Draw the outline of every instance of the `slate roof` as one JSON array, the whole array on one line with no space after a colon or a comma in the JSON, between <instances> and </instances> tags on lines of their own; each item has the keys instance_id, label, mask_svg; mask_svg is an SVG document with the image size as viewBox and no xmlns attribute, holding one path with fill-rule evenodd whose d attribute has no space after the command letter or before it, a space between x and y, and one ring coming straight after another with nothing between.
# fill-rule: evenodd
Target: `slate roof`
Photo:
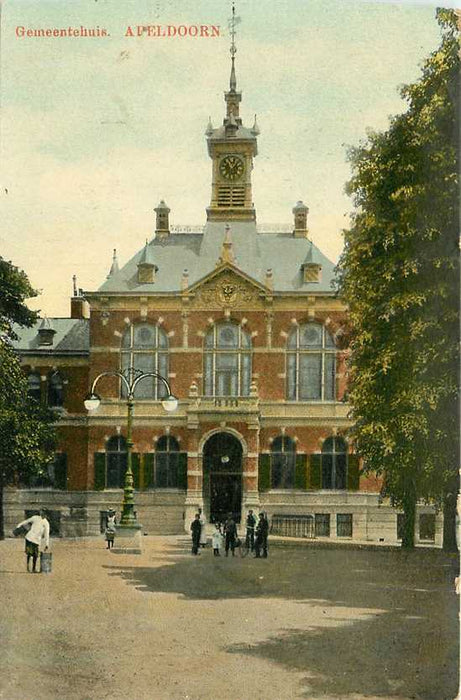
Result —
<instances>
[{"instance_id":1,"label":"slate roof","mask_svg":"<svg viewBox=\"0 0 461 700\"><path fill-rule=\"evenodd\" d=\"M273 271L273 292L296 292L300 293L331 292L335 266L309 239L293 237L290 233L257 232L255 222L242 222L230 221L231 235L236 267L256 281L264 285L268 267ZM184 269L188 270L190 287L214 270L221 254L225 233L226 222L207 222L202 233L172 233L166 239L152 240L148 245L149 258L158 268L154 283L139 284L137 265L146 254L144 247L117 272L109 277L97 291L109 293L171 293L181 290L181 280ZM304 283L301 266L306 260L317 263L322 267L321 282Z\"/></svg>"},{"instance_id":2,"label":"slate roof","mask_svg":"<svg viewBox=\"0 0 461 700\"><path fill-rule=\"evenodd\" d=\"M17 326L12 327L14 331L20 339L12 342L13 347L21 352L40 353L52 352L57 355L61 352L65 354L80 353L89 353L89 319L51 318L47 321L55 331L51 345L39 345L39 336L38 331L44 321L40 318L32 328L24 328Z\"/></svg>"}]
</instances>

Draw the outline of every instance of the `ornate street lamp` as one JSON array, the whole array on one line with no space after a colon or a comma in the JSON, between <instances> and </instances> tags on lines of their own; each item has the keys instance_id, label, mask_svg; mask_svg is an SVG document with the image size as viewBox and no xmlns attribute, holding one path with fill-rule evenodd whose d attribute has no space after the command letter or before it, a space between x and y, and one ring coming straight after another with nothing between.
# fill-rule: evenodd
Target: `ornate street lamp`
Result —
<instances>
[{"instance_id":1,"label":"ornate street lamp","mask_svg":"<svg viewBox=\"0 0 461 700\"><path fill-rule=\"evenodd\" d=\"M137 528L137 523L134 511L134 484L132 468L132 449L133 445L132 432L134 401L134 392L139 382L147 378L153 378L161 381L165 387L167 394L161 402L164 409L168 412L175 411L178 405L178 400L172 393L168 381L161 375L154 371L145 372L136 368L130 367L121 371L116 370L103 372L94 379L90 392L86 397L84 401L85 408L89 411L94 411L100 406L101 398L95 391L96 385L101 378L107 376L115 376L120 378L126 391L127 405L127 466L125 475L124 494L120 527Z\"/></svg>"}]
</instances>

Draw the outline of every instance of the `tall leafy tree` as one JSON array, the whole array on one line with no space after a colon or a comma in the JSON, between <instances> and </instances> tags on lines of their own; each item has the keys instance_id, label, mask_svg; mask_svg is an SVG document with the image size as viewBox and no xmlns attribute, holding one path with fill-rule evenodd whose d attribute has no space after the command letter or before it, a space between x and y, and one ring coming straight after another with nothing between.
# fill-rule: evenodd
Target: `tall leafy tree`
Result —
<instances>
[{"instance_id":1,"label":"tall leafy tree","mask_svg":"<svg viewBox=\"0 0 461 700\"><path fill-rule=\"evenodd\" d=\"M31 475L39 475L52 457L55 444L54 416L52 412L29 397L27 381L21 368L19 359L9 342L16 337L13 328L14 324L21 326L31 326L36 321L38 314L28 309L25 302L28 297L37 296L25 273L0 257L0 539L4 538L3 490L6 485L28 481Z\"/></svg>"},{"instance_id":2,"label":"tall leafy tree","mask_svg":"<svg viewBox=\"0 0 461 700\"><path fill-rule=\"evenodd\" d=\"M386 133L370 133L365 143L349 152L353 175L346 190L354 199L355 208L351 228L345 232L345 249L338 266L338 290L350 309L350 333L349 394L355 426L353 431L357 449L364 459L364 469L383 476L386 493L404 512L403 547L414 546L415 515L417 499L434 500L445 508L444 546L450 549L455 545L454 517L456 504L459 430L458 398L459 284L459 193L458 189L459 85L459 47L456 15L448 10L438 10L437 16L442 32L441 46L425 61L420 79L401 90L409 105L406 112L393 118Z\"/></svg>"},{"instance_id":3,"label":"tall leafy tree","mask_svg":"<svg viewBox=\"0 0 461 700\"><path fill-rule=\"evenodd\" d=\"M37 296L37 292L31 285L25 272L14 266L11 262L7 261L0 257L0 337L16 338L13 329L13 324L17 324L21 326L31 327L38 317L38 312L33 311L28 308L25 302L26 299Z\"/></svg>"}]
</instances>

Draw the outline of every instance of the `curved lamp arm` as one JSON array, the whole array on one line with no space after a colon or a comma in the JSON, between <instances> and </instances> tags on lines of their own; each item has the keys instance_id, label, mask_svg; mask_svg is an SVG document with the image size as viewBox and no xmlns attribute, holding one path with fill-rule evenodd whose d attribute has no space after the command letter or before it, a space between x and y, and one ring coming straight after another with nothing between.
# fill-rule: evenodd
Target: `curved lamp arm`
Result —
<instances>
[{"instance_id":1,"label":"curved lamp arm","mask_svg":"<svg viewBox=\"0 0 461 700\"><path fill-rule=\"evenodd\" d=\"M177 408L178 402L177 398L172 394L170 386L168 382L163 376L156 372L152 371L146 372L142 372L136 376L136 370L129 368L128 375L133 378L129 381L123 372L116 370L102 372L93 381L90 392L87 396L84 401L85 408L90 411L98 409L101 399L98 394L95 393L95 389L98 382L103 376L116 376L122 379L127 393L127 397L128 401L132 401L134 397L134 392L137 385L140 381L148 377L152 377L161 381L165 387L167 392L167 397L162 400L162 405L165 410L169 412L173 411Z\"/></svg>"}]
</instances>

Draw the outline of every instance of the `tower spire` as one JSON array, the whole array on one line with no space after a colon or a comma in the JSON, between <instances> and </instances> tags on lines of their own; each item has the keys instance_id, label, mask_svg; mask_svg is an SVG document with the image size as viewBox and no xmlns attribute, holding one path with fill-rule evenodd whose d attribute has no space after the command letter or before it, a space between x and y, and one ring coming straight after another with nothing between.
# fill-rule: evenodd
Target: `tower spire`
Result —
<instances>
[{"instance_id":1,"label":"tower spire","mask_svg":"<svg viewBox=\"0 0 461 700\"><path fill-rule=\"evenodd\" d=\"M231 57L231 67L229 87L229 91L225 93L225 99L227 107L226 112L226 116L224 120L224 125L227 126L232 116L234 118L237 125L239 125L243 122L239 116L239 104L241 100L241 93L237 91L237 84L235 66L235 56L237 52L235 41L236 31L235 27L240 20L235 14L235 2L232 5L232 16L229 20L229 28L231 39L230 53Z\"/></svg>"},{"instance_id":2,"label":"tower spire","mask_svg":"<svg viewBox=\"0 0 461 700\"><path fill-rule=\"evenodd\" d=\"M235 44L235 33L236 35L235 27L236 23L235 10L235 2L232 5L232 16L230 20L231 49L230 47L231 60L230 89L230 90L235 92L237 84L236 84L235 61L235 55L237 51Z\"/></svg>"}]
</instances>

